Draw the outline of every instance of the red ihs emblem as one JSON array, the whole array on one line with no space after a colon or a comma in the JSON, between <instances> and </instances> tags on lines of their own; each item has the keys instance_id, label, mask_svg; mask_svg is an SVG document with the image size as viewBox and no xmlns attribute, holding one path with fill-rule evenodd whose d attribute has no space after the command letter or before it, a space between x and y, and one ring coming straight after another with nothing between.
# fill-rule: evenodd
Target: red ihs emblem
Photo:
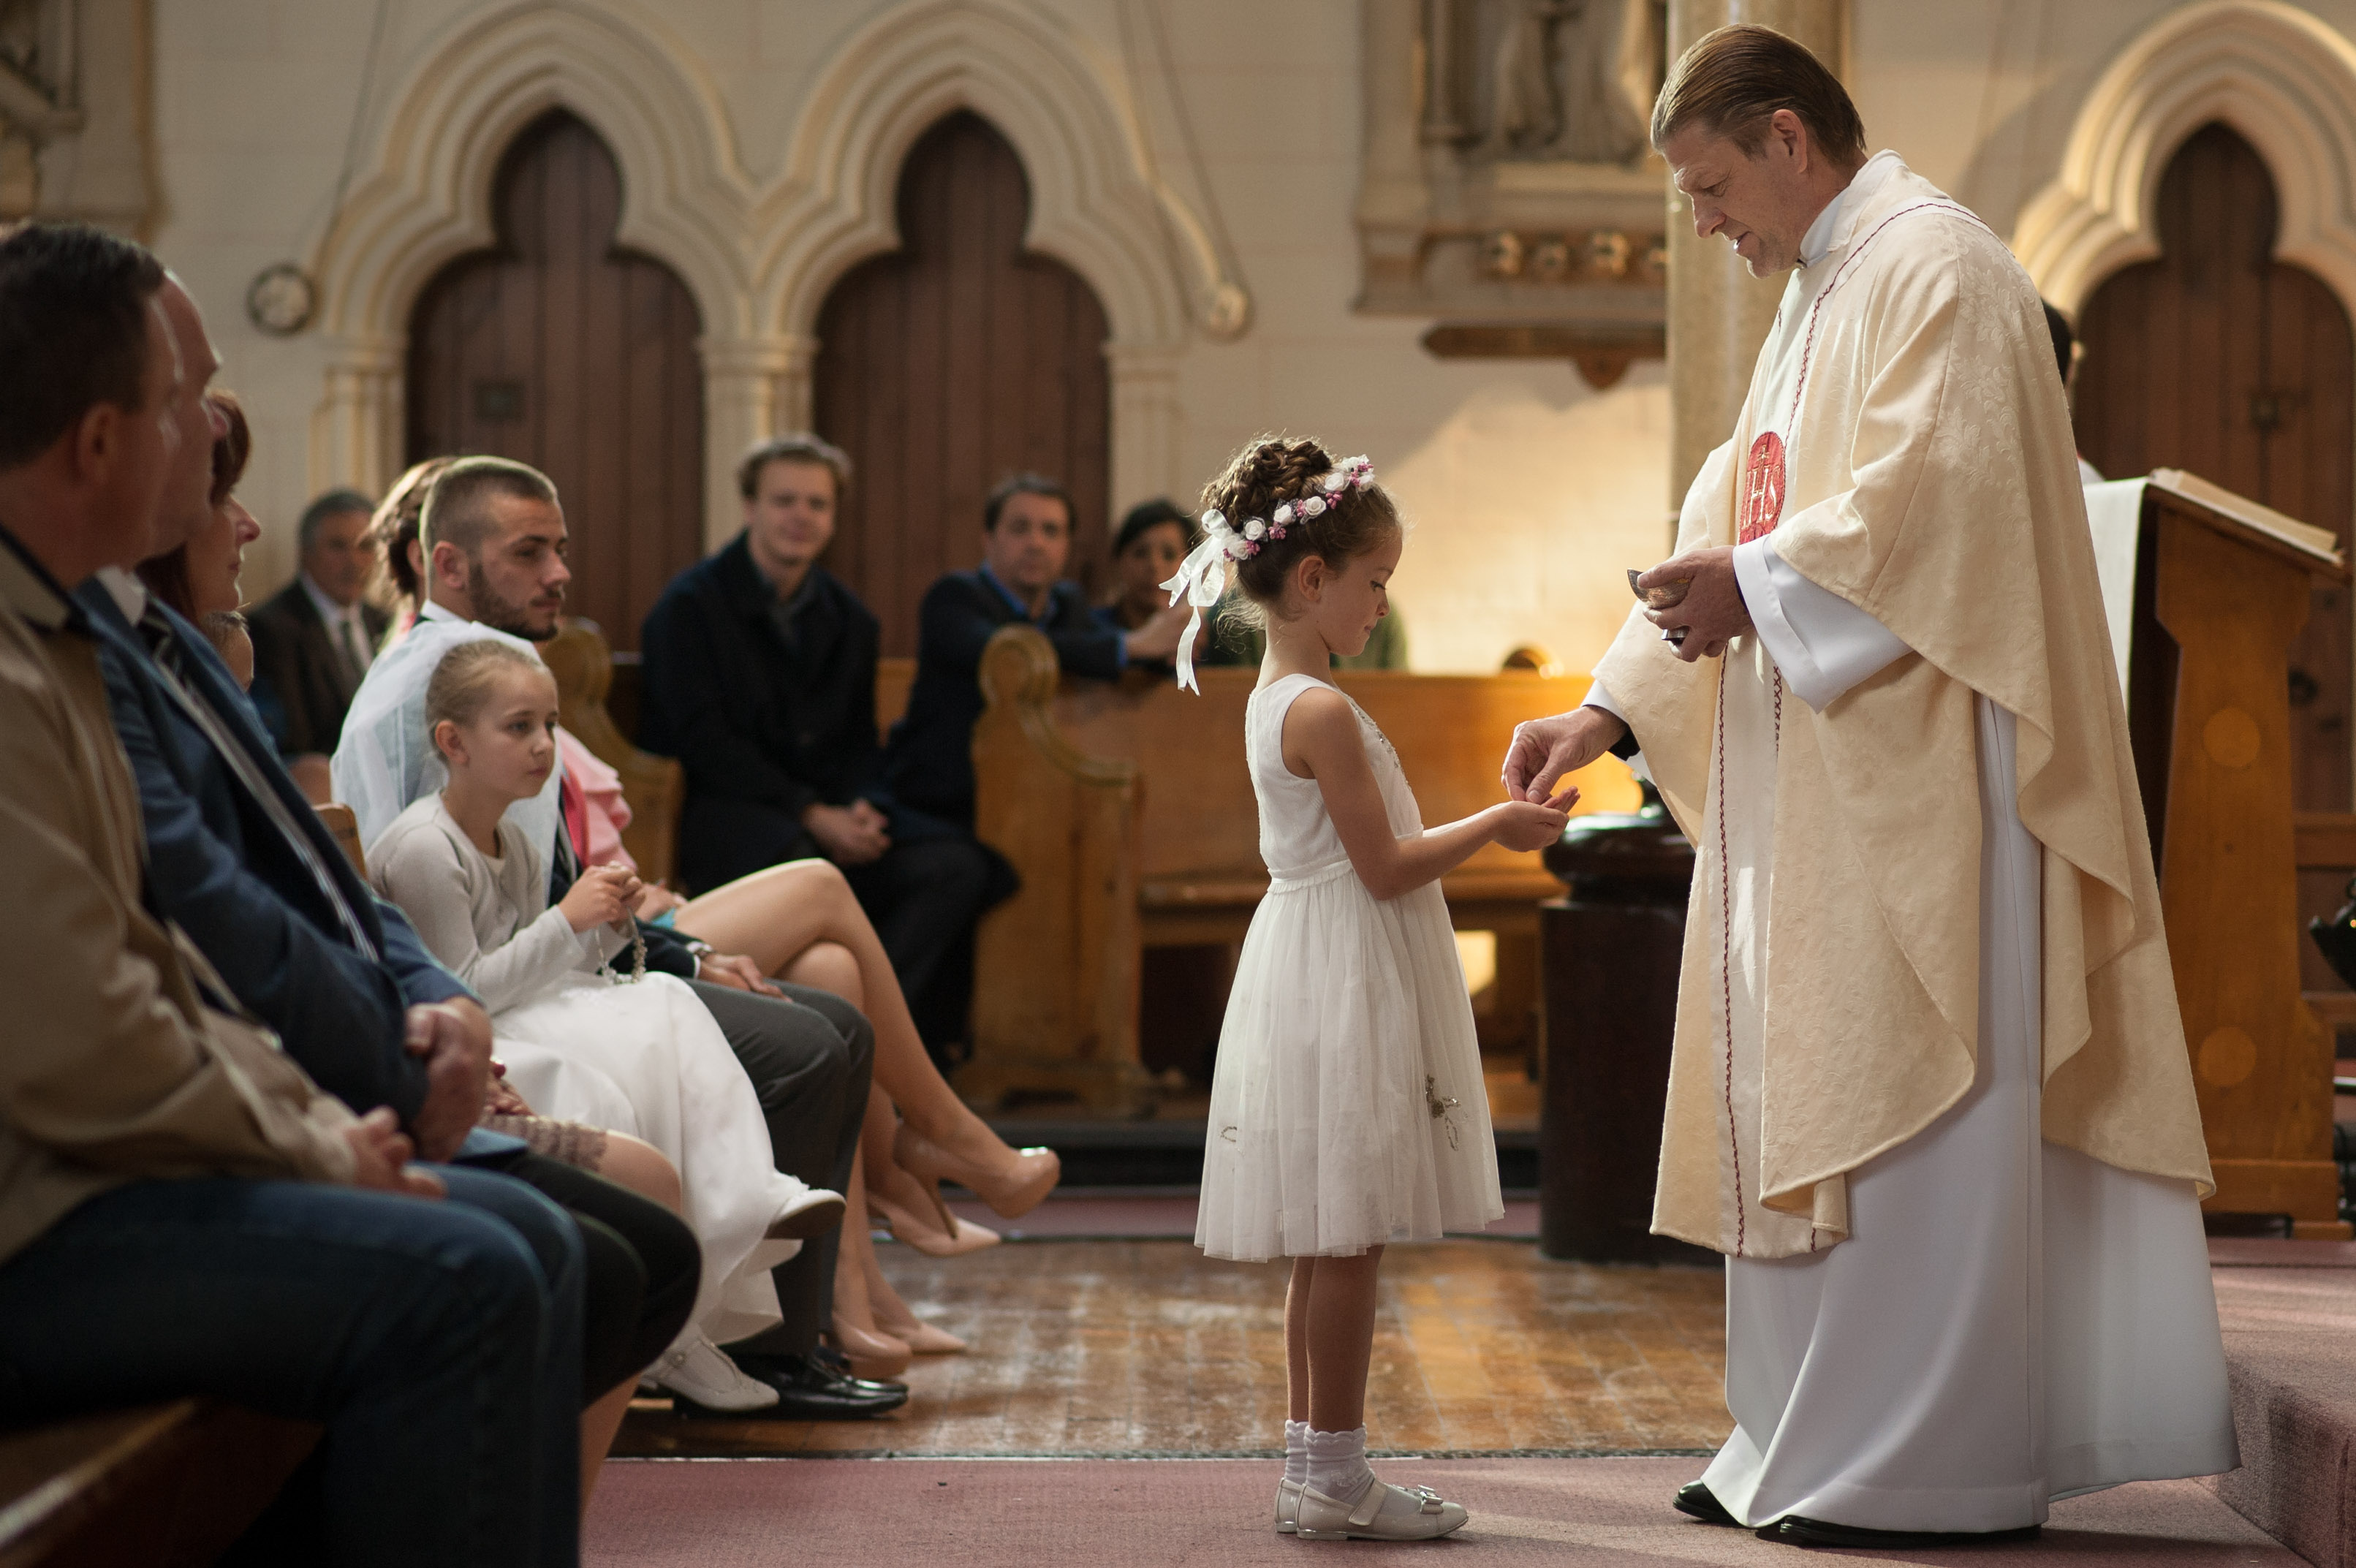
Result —
<instances>
[{"instance_id":1,"label":"red ihs emblem","mask_svg":"<svg viewBox=\"0 0 2356 1568\"><path fill-rule=\"evenodd\" d=\"M1781 519L1785 489L1784 447L1779 435L1772 431L1761 435L1749 451L1746 488L1738 542L1746 544L1772 532Z\"/></svg>"}]
</instances>

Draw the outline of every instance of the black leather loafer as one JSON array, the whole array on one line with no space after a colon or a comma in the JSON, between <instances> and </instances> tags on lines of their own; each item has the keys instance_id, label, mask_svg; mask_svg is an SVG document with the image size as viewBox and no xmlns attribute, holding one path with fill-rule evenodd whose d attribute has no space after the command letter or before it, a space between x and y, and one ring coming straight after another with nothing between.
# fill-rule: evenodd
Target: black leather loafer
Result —
<instances>
[{"instance_id":1,"label":"black leather loafer","mask_svg":"<svg viewBox=\"0 0 2356 1568\"><path fill-rule=\"evenodd\" d=\"M2035 1524L2006 1530L1980 1532L1901 1531L1875 1530L1807 1519L1801 1516L1785 1516L1756 1530L1762 1540L1802 1546L1899 1551L2018 1542L2038 1539L2042 1528Z\"/></svg>"},{"instance_id":2,"label":"black leather loafer","mask_svg":"<svg viewBox=\"0 0 2356 1568\"><path fill-rule=\"evenodd\" d=\"M1673 1505L1677 1510L1708 1524L1739 1528L1740 1523L1702 1482L1698 1480L1682 1487L1675 1497Z\"/></svg>"},{"instance_id":3,"label":"black leather loafer","mask_svg":"<svg viewBox=\"0 0 2356 1568\"><path fill-rule=\"evenodd\" d=\"M776 1389L781 1400L776 1406L753 1413L752 1420L857 1420L884 1415L907 1402L908 1390L905 1383L859 1379L850 1375L846 1365L822 1347L806 1358L744 1353L731 1356L744 1372Z\"/></svg>"}]
</instances>

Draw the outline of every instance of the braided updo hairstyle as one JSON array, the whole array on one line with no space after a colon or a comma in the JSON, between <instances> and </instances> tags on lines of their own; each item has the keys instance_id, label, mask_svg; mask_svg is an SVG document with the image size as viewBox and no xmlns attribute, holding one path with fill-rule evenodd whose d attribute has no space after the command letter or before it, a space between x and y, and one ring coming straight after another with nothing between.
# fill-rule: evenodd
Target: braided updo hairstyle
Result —
<instances>
[{"instance_id":1,"label":"braided updo hairstyle","mask_svg":"<svg viewBox=\"0 0 2356 1568\"><path fill-rule=\"evenodd\" d=\"M1315 438L1263 435L1246 445L1202 493L1202 507L1220 510L1237 530L1249 519L1269 520L1284 502L1297 503L1283 540L1262 537L1258 552L1235 564L1235 589L1222 620L1240 625L1265 627L1270 611L1281 604L1286 582L1299 561L1314 554L1335 569L1381 545L1403 526L1394 500L1378 481L1328 493L1318 483L1339 461ZM1328 503L1321 516L1301 517L1297 504L1315 494Z\"/></svg>"}]
</instances>

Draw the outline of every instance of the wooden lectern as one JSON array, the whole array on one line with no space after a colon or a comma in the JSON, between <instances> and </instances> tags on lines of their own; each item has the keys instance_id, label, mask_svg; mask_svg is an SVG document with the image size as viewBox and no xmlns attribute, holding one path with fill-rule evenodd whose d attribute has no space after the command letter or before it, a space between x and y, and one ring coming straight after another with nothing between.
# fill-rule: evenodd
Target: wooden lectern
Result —
<instances>
[{"instance_id":1,"label":"wooden lectern","mask_svg":"<svg viewBox=\"0 0 2356 1568\"><path fill-rule=\"evenodd\" d=\"M2144 484L2134 544L2133 620L2125 682L2132 743L2158 873L2173 968L2217 1191L2204 1207L2214 1212L2290 1216L2296 1237L2346 1239L2351 1228L2339 1219L2339 1174L2332 1157L2332 1042L2301 997L2288 694L2289 645L2308 619L2311 577L2350 581L2332 536L2178 470L2157 469Z\"/></svg>"}]
</instances>

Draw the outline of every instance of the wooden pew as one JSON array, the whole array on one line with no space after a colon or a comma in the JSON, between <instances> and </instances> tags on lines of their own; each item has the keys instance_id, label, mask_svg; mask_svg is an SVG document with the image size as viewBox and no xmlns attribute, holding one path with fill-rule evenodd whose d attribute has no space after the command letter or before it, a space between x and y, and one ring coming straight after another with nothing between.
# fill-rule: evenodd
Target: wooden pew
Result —
<instances>
[{"instance_id":1,"label":"wooden pew","mask_svg":"<svg viewBox=\"0 0 2356 1568\"><path fill-rule=\"evenodd\" d=\"M215 1400L185 1399L137 1409L96 1413L0 1434L0 1568L29 1568L36 1564L172 1568L211 1563L257 1519L320 1438L320 1425L268 1416Z\"/></svg>"},{"instance_id":2,"label":"wooden pew","mask_svg":"<svg viewBox=\"0 0 2356 1568\"><path fill-rule=\"evenodd\" d=\"M32 1568L36 1565L194 1565L210 1563L257 1519L320 1439L320 1424L269 1416L217 1400L187 1398L134 1409L97 1412L0 1433L0 1568ZM316 810L357 868L362 859L354 816L348 806L329 803Z\"/></svg>"},{"instance_id":3,"label":"wooden pew","mask_svg":"<svg viewBox=\"0 0 2356 1568\"><path fill-rule=\"evenodd\" d=\"M997 633L985 651L980 679L988 706L974 733L978 834L1010 857L1024 880L1021 892L984 919L978 944L973 1057L957 1083L977 1103L1000 1103L1012 1091L1070 1092L1107 1114L1138 1113L1151 1101L1137 1049L1138 977L1146 947L1239 941L1267 883L1258 854L1258 814L1243 756L1244 710L1257 671L1204 669L1199 697L1140 671L1115 682L1062 682L1051 645L1033 628L1012 626ZM1589 681L1515 671L1491 676L1428 676L1392 672L1342 672L1336 679L1397 745L1428 823L1450 822L1503 798L1497 774L1515 723L1576 706ZM1456 925L1524 941L1535 939L1537 902L1561 890L1536 858L1490 845L1442 881ZM1632 808L1637 792L1623 766L1606 758L1582 774L1583 811Z\"/></svg>"},{"instance_id":4,"label":"wooden pew","mask_svg":"<svg viewBox=\"0 0 2356 1568\"><path fill-rule=\"evenodd\" d=\"M2356 814L2303 811L2294 813L2296 860L2300 884L2299 939L2303 980L2302 998L2336 1046L2356 1028L2356 991L2349 990L2324 962L2304 929L2310 914L2330 918L2345 900L2344 886L2356 871ZM2324 890L2310 892L2310 885L2319 881Z\"/></svg>"}]
</instances>

